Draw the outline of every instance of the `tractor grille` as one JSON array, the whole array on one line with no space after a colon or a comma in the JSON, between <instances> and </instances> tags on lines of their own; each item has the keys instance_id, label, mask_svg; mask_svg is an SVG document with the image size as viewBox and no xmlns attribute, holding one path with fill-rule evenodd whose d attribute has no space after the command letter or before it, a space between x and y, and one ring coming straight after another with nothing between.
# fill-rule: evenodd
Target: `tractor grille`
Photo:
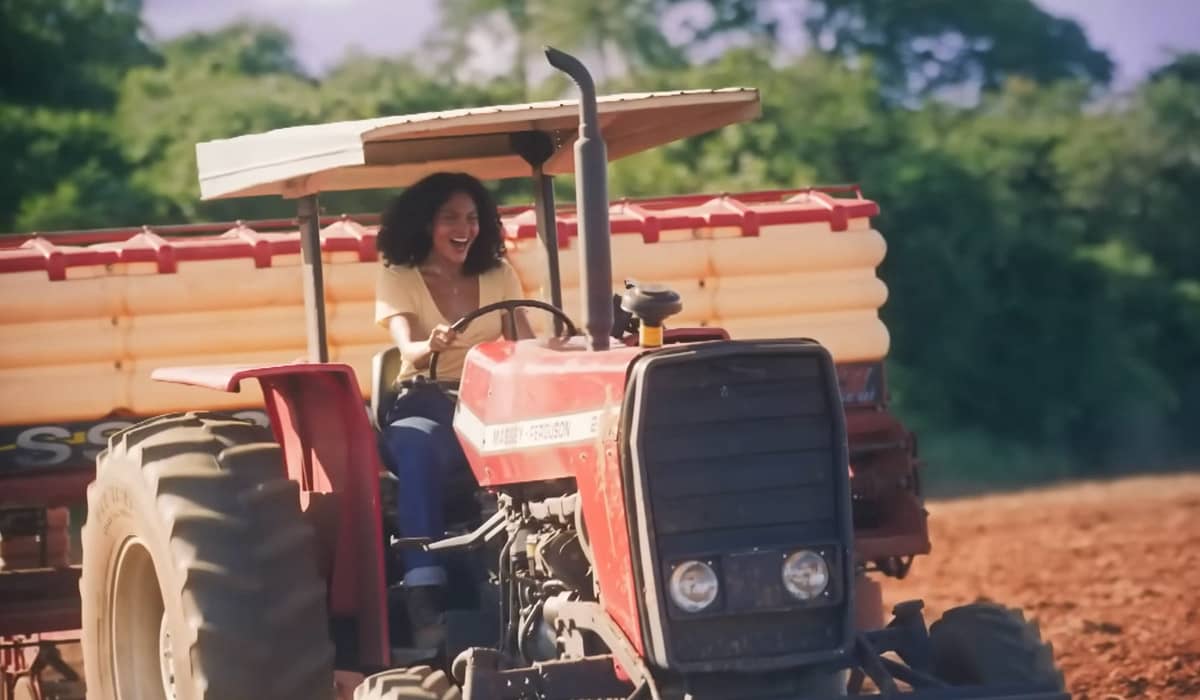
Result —
<instances>
[{"instance_id":1,"label":"tractor grille","mask_svg":"<svg viewBox=\"0 0 1200 700\"><path fill-rule=\"evenodd\" d=\"M651 362L643 374L638 446L660 582L665 586L673 563L693 558L716 562L722 593L713 610L691 616L664 602L671 657L682 666L756 657L777 657L838 649L844 644L844 604L832 599L805 607L784 591L779 573L784 552L819 546L832 557L833 590L841 594L839 544L845 538L838 469L846 469L833 409L841 409L827 356L815 352L780 353L700 354L670 362Z\"/></svg>"}]
</instances>

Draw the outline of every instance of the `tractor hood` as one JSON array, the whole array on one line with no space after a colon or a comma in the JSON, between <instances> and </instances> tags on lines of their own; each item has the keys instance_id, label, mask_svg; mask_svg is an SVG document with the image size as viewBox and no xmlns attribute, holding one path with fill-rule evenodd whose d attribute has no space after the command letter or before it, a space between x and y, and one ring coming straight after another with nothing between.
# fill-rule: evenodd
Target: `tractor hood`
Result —
<instances>
[{"instance_id":1,"label":"tractor hood","mask_svg":"<svg viewBox=\"0 0 1200 700\"><path fill-rule=\"evenodd\" d=\"M573 145L578 136L579 108L577 99L454 110L293 127L196 144L202 200L272 194L292 198L325 191L403 187L439 170L465 171L485 180L529 176L531 166L515 151L512 137L534 131L551 134L556 150L543 167L546 174L569 174L575 169ZM600 127L610 161L759 116L761 107L758 91L749 87L621 94L598 97Z\"/></svg>"}]
</instances>

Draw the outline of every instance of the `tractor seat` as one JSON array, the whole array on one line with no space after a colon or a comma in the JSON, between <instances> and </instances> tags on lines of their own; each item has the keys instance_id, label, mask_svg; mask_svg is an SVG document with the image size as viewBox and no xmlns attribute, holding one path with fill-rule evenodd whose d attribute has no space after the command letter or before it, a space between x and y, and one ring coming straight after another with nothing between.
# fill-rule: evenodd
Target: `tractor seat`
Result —
<instances>
[{"instance_id":1,"label":"tractor seat","mask_svg":"<svg viewBox=\"0 0 1200 700\"><path fill-rule=\"evenodd\" d=\"M376 432L381 432L386 423L387 415L395 402L399 392L394 379L399 375L402 363L400 351L397 347L391 346L375 354L372 359L372 387L370 401L370 419ZM457 401L458 391L458 382L438 381L438 386L453 401Z\"/></svg>"},{"instance_id":2,"label":"tractor seat","mask_svg":"<svg viewBox=\"0 0 1200 700\"><path fill-rule=\"evenodd\" d=\"M395 379L400 371L402 363L399 347L391 346L373 355L372 361L372 389L370 401L370 416L373 426L377 431L381 431L386 419L386 415L396 399L398 391L395 385Z\"/></svg>"}]
</instances>

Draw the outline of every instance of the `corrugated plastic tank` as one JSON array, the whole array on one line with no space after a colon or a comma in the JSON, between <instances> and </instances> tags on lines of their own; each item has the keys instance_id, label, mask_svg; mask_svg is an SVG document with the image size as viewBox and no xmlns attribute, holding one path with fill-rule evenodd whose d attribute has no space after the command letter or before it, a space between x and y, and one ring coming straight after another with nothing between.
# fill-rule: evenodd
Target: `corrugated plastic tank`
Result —
<instances>
[{"instance_id":1,"label":"corrugated plastic tank","mask_svg":"<svg viewBox=\"0 0 1200 700\"><path fill-rule=\"evenodd\" d=\"M262 402L255 383L234 395L150 381L150 372L166 365L288 363L305 355L305 332L298 233L268 233L237 227L217 235L164 238L148 230L114 242L80 245L40 237L0 253L0 425L93 420L117 411L143 416L184 409L258 407ZM885 357L890 338L877 313L888 293L875 271L885 254L885 240L870 225L878 207L862 197L834 198L825 192L809 190L678 197L615 203L611 209L615 292L626 279L666 283L683 295L684 311L670 321L675 326L722 326L738 339L804 335L825 343L839 363L874 361ZM345 218L322 228L330 358L354 366L365 397L370 391L370 358L390 342L386 333L372 322L376 270L375 229ZM532 209L516 208L503 212L510 257L530 297L546 299L544 253L537 239ZM581 318L574 216L564 209L558 227L564 307L573 317ZM533 312L534 323L544 327L549 317Z\"/></svg>"}]
</instances>

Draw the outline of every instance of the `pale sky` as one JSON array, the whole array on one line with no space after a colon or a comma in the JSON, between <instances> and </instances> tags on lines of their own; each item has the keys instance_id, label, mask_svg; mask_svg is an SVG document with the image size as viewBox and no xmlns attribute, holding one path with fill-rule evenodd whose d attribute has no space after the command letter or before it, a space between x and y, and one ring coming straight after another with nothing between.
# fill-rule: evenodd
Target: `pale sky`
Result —
<instances>
[{"instance_id":1,"label":"pale sky","mask_svg":"<svg viewBox=\"0 0 1200 700\"><path fill-rule=\"evenodd\" d=\"M293 35L299 60L310 73L320 74L353 47L367 53L385 55L403 53L416 47L436 26L439 0L145 0L145 18L154 36L165 39L193 29L212 29L237 18L246 16L268 20L287 29ZM1045 10L1080 21L1095 46L1106 50L1117 63L1117 86L1128 85L1168 60L1168 48L1200 50L1200 0L1036 0Z\"/></svg>"}]
</instances>

